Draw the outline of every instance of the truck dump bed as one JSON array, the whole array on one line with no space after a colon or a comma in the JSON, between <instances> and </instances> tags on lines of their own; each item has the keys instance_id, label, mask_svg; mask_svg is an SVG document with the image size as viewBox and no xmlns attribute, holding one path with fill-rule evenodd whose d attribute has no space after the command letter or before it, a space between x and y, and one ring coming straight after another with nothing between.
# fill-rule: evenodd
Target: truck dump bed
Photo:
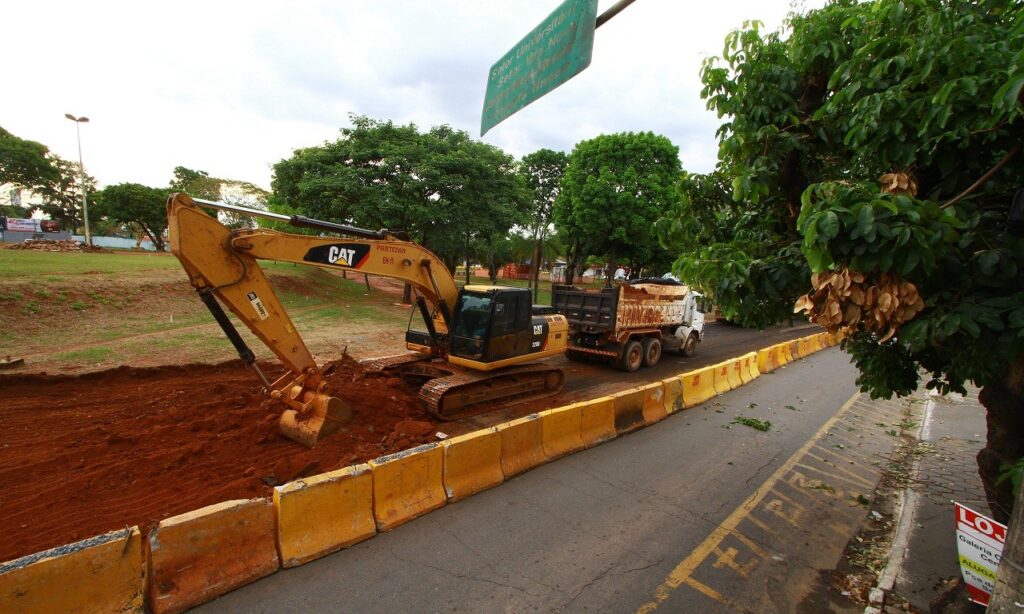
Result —
<instances>
[{"instance_id":1,"label":"truck dump bed","mask_svg":"<svg viewBox=\"0 0 1024 614\"><path fill-rule=\"evenodd\" d=\"M642 283L598 290L582 290L573 286L555 285L552 290L552 305L567 318L570 327L592 333L617 333L624 330L664 328L682 324L685 317L687 286L649 283Z\"/></svg>"}]
</instances>

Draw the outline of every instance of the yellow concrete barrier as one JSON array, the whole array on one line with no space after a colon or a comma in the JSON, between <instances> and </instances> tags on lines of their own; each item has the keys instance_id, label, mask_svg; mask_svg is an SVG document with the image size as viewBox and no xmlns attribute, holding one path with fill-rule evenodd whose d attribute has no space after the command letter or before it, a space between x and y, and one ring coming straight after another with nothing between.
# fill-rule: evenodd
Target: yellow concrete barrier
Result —
<instances>
[{"instance_id":1,"label":"yellow concrete barrier","mask_svg":"<svg viewBox=\"0 0 1024 614\"><path fill-rule=\"evenodd\" d=\"M667 378L662 380L662 384L664 389L664 408L667 414L671 414L685 409L683 394L683 381L679 375L675 377Z\"/></svg>"},{"instance_id":2,"label":"yellow concrete barrier","mask_svg":"<svg viewBox=\"0 0 1024 614\"><path fill-rule=\"evenodd\" d=\"M443 449L436 443L431 443L369 461L373 476L374 516L378 531L387 531L399 525L443 506L447 500L443 485Z\"/></svg>"},{"instance_id":3,"label":"yellow concrete barrier","mask_svg":"<svg viewBox=\"0 0 1024 614\"><path fill-rule=\"evenodd\" d=\"M774 370L776 367L773 361L771 348L759 349L756 355L756 366L760 373L768 373Z\"/></svg>"},{"instance_id":4,"label":"yellow concrete barrier","mask_svg":"<svg viewBox=\"0 0 1024 614\"><path fill-rule=\"evenodd\" d=\"M611 395L614 400L615 420L615 426L618 434L624 434L660 420L667 416L664 406L664 391L662 383L656 383L637 387Z\"/></svg>"},{"instance_id":5,"label":"yellow concrete barrier","mask_svg":"<svg viewBox=\"0 0 1024 614\"><path fill-rule=\"evenodd\" d=\"M686 373L679 377L683 380L683 395L685 407L689 408L700 404L715 396L717 393L714 387L714 366Z\"/></svg>"},{"instance_id":6,"label":"yellow concrete barrier","mask_svg":"<svg viewBox=\"0 0 1024 614\"><path fill-rule=\"evenodd\" d=\"M369 538L377 534L373 511L372 473L368 464L358 464L334 471L298 480L276 487L273 493L273 506L277 516L276 530L278 549L283 568L298 566Z\"/></svg>"},{"instance_id":7,"label":"yellow concrete barrier","mask_svg":"<svg viewBox=\"0 0 1024 614\"><path fill-rule=\"evenodd\" d=\"M753 380L760 376L760 372L758 368L757 359L757 352L751 352L743 357L743 366L750 379L748 380Z\"/></svg>"},{"instance_id":8,"label":"yellow concrete barrier","mask_svg":"<svg viewBox=\"0 0 1024 614\"><path fill-rule=\"evenodd\" d=\"M734 387L729 379L729 374L731 370L731 363L727 362L723 362L713 367L714 371L714 388L717 394L724 394Z\"/></svg>"},{"instance_id":9,"label":"yellow concrete barrier","mask_svg":"<svg viewBox=\"0 0 1024 614\"><path fill-rule=\"evenodd\" d=\"M501 466L506 480L545 462L546 458L543 448L543 424L538 414L531 415L504 423L497 426L501 441Z\"/></svg>"},{"instance_id":10,"label":"yellow concrete barrier","mask_svg":"<svg viewBox=\"0 0 1024 614\"><path fill-rule=\"evenodd\" d=\"M143 612L146 573L141 536L137 526L124 530L116 531L0 564L0 611L11 614L46 612Z\"/></svg>"},{"instance_id":11,"label":"yellow concrete barrier","mask_svg":"<svg viewBox=\"0 0 1024 614\"><path fill-rule=\"evenodd\" d=\"M583 449L585 445L581 437L582 415L581 405L575 404L544 411L539 413L542 424L542 440L544 453L548 461Z\"/></svg>"},{"instance_id":12,"label":"yellow concrete barrier","mask_svg":"<svg viewBox=\"0 0 1024 614\"><path fill-rule=\"evenodd\" d=\"M271 500L265 499L228 501L162 520L149 534L149 605L154 614L181 612L274 572L280 567L275 541L275 518Z\"/></svg>"},{"instance_id":13,"label":"yellow concrete barrier","mask_svg":"<svg viewBox=\"0 0 1024 614\"><path fill-rule=\"evenodd\" d=\"M614 400L607 396L587 401L579 404L581 411L581 438L587 448L608 440L613 439L618 435L615 426Z\"/></svg>"},{"instance_id":14,"label":"yellow concrete barrier","mask_svg":"<svg viewBox=\"0 0 1024 614\"><path fill-rule=\"evenodd\" d=\"M796 341L784 343L783 348L786 358L787 362L792 362L800 357L796 350Z\"/></svg>"},{"instance_id":15,"label":"yellow concrete barrier","mask_svg":"<svg viewBox=\"0 0 1024 614\"><path fill-rule=\"evenodd\" d=\"M797 344L799 349L799 353L801 358L809 356L815 352L813 345L812 339L808 337L797 340Z\"/></svg>"},{"instance_id":16,"label":"yellow concrete barrier","mask_svg":"<svg viewBox=\"0 0 1024 614\"><path fill-rule=\"evenodd\" d=\"M772 360L776 369L783 366L788 362L783 344L777 344L772 346L771 347Z\"/></svg>"},{"instance_id":17,"label":"yellow concrete barrier","mask_svg":"<svg viewBox=\"0 0 1024 614\"><path fill-rule=\"evenodd\" d=\"M501 439L496 428L488 428L448 439L442 443L444 453L443 472L443 483L448 502L455 502L476 493L501 484L505 480L501 465Z\"/></svg>"},{"instance_id":18,"label":"yellow concrete barrier","mask_svg":"<svg viewBox=\"0 0 1024 614\"><path fill-rule=\"evenodd\" d=\"M741 359L733 359L727 362L729 366L728 379L730 384L733 389L740 387L745 383L741 377L741 369L742 371Z\"/></svg>"}]
</instances>

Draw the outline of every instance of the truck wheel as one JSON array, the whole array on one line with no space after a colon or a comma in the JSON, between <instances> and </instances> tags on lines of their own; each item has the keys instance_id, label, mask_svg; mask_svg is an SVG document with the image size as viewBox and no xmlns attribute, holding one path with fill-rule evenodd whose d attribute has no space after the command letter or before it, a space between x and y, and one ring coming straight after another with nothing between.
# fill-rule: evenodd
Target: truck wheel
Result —
<instances>
[{"instance_id":1,"label":"truck wheel","mask_svg":"<svg viewBox=\"0 0 1024 614\"><path fill-rule=\"evenodd\" d=\"M680 350L683 356L689 356L693 355L696 349L698 342L698 338L695 333L691 333L687 338Z\"/></svg>"},{"instance_id":2,"label":"truck wheel","mask_svg":"<svg viewBox=\"0 0 1024 614\"><path fill-rule=\"evenodd\" d=\"M660 340L654 337L647 337L642 341L643 365L646 367L652 367L659 362L662 352L662 345Z\"/></svg>"},{"instance_id":3,"label":"truck wheel","mask_svg":"<svg viewBox=\"0 0 1024 614\"><path fill-rule=\"evenodd\" d=\"M643 362L643 349L640 342L632 340L626 343L619 361L619 367L624 371L629 372L633 372L640 368Z\"/></svg>"}]
</instances>

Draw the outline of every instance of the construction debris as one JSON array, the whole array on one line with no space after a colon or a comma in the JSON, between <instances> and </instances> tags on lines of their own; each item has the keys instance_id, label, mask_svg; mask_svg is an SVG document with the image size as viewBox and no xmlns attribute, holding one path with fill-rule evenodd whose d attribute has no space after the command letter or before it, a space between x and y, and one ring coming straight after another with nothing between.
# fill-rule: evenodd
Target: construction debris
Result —
<instances>
[{"instance_id":1,"label":"construction debris","mask_svg":"<svg viewBox=\"0 0 1024 614\"><path fill-rule=\"evenodd\" d=\"M7 249L57 252L98 252L105 251L102 247L91 246L71 240L29 239L19 243L15 243L8 246Z\"/></svg>"}]
</instances>

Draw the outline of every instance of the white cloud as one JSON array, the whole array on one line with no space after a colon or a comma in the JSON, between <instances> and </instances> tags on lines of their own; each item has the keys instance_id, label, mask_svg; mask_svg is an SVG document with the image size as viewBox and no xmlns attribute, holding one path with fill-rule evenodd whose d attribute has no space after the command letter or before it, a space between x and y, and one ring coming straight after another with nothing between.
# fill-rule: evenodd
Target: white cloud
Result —
<instances>
[{"instance_id":1,"label":"white cloud","mask_svg":"<svg viewBox=\"0 0 1024 614\"><path fill-rule=\"evenodd\" d=\"M165 186L174 166L181 165L269 187L272 165L296 149L334 139L351 112L425 127L446 123L477 136L488 67L556 7L557 0L322 1L289 3L263 2L63 2L39 0L5 5L7 58L0 124L18 136L40 141L65 158L77 159L74 127L63 114L89 115L91 122L81 127L85 166L103 185L128 181ZM484 139L519 157L544 146L569 151L577 141L607 132L648 130L668 136L679 148L685 169L704 172L713 168L717 149L714 133L720 122L700 98L699 66L705 56L719 54L725 34L750 19L762 19L771 30L779 26L790 7L784 0L721 0L712 4L671 0L639 0L597 31L593 60L588 70L491 130ZM613 2L601 0L601 11Z\"/></svg>"}]
</instances>

